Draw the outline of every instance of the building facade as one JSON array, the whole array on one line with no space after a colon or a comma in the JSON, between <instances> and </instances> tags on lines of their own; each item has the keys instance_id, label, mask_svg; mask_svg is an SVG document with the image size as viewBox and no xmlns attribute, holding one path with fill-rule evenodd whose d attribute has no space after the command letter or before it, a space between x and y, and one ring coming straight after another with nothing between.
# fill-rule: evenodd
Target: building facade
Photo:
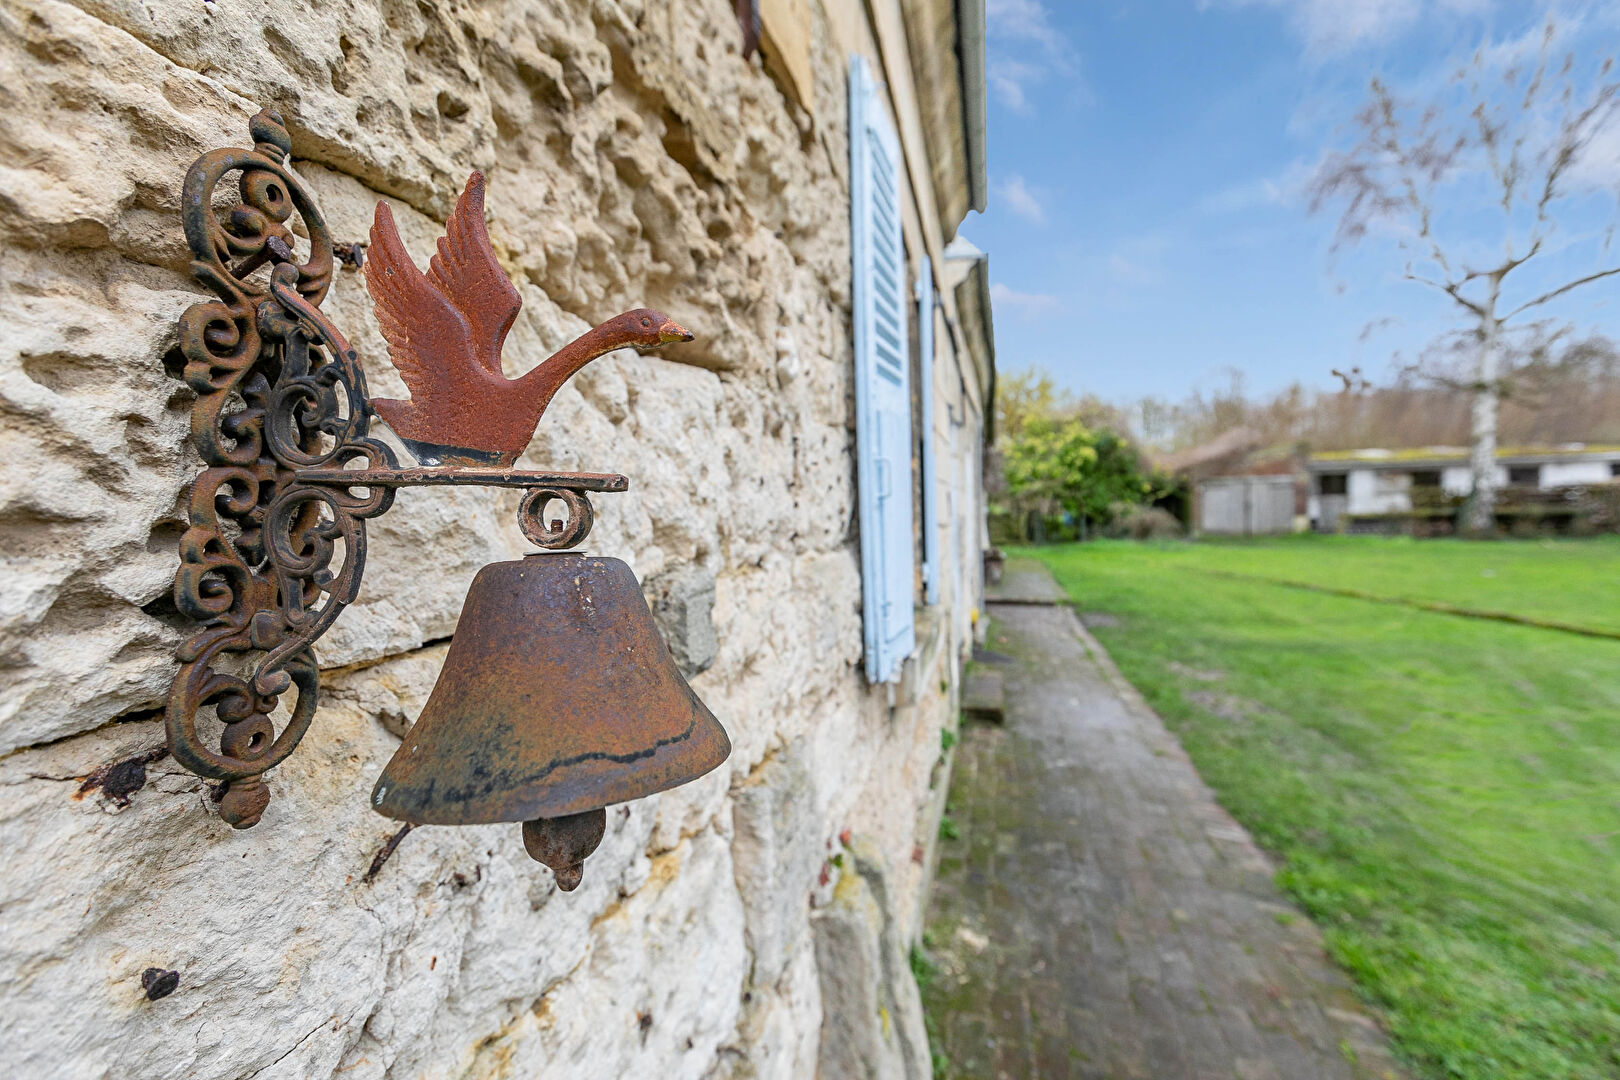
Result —
<instances>
[{"instance_id":1,"label":"building facade","mask_svg":"<svg viewBox=\"0 0 1620 1080\"><path fill-rule=\"evenodd\" d=\"M927 1077L928 1049L905 951L917 936L950 762L942 751L981 604L982 458L995 379L985 260L954 234L984 195L983 8L970 0L450 0L136 5L0 0L0 54L9 73L0 133L0 419L10 466L1 478L0 850L0 1039L13 1075L63 1077ZM174 320L200 298L179 226L181 176L199 153L245 143L248 116L277 108L293 137L293 162L338 237L364 239L377 199L389 202L411 255L423 267L470 170L486 173L491 241L524 305L505 347L507 375L519 375L592 324L642 304L669 312L697 337L664 353L604 357L564 386L520 461L525 467L624 472L632 490L599 499L590 547L633 566L701 695L730 734L731 759L695 783L615 809L580 890L561 894L507 826L417 828L374 874L367 873L395 825L368 810L370 785L422 708L478 568L529 550L512 521L518 493L472 489L409 490L372 528L363 592L318 646L324 703L299 751L269 775L275 798L259 826L236 832L219 819L208 784L166 757L161 709L188 624L169 599L196 461ZM340 270L324 310L351 335L377 397L404 397L358 274Z\"/></svg>"},{"instance_id":2,"label":"building facade","mask_svg":"<svg viewBox=\"0 0 1620 1080\"><path fill-rule=\"evenodd\" d=\"M1315 529L1335 532L1342 516L1397 514L1410 513L1428 492L1437 497L1466 497L1473 488L1467 448L1431 447L1408 450L1367 449L1316 453L1307 460L1310 479L1309 515ZM1610 484L1620 473L1620 447L1569 444L1553 447L1503 447L1495 455L1498 487L1543 490L1581 485Z\"/></svg>"}]
</instances>

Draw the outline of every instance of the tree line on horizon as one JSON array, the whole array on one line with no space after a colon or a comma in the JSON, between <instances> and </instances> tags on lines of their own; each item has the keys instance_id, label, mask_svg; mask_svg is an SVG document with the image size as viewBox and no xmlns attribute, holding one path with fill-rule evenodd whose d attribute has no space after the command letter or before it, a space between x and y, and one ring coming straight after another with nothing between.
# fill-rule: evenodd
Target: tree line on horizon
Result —
<instances>
[{"instance_id":1,"label":"tree line on horizon","mask_svg":"<svg viewBox=\"0 0 1620 1080\"><path fill-rule=\"evenodd\" d=\"M1226 385L1211 391L1193 390L1177 402L1153 396L1123 405L1066 390L1045 369L1032 367L1000 377L995 405L1000 484L992 507L1020 539L1053 539L1099 533L1160 536L1175 529L1171 518L1184 509L1185 481L1164 467L1176 453L1212 444L1234 432L1246 432L1245 446L1291 456L1320 451L1373 448L1468 447L1473 431L1473 398L1409 369L1382 387L1351 377L1339 391L1322 391L1298 382L1268 395L1247 392L1241 372L1231 371ZM1599 335L1575 341L1545 342L1513 364L1514 378L1499 402L1498 437L1503 447L1553 446L1570 443L1620 445L1620 344Z\"/></svg>"},{"instance_id":2,"label":"tree line on horizon","mask_svg":"<svg viewBox=\"0 0 1620 1080\"><path fill-rule=\"evenodd\" d=\"M1471 395L1409 368L1385 386L1350 377L1339 391L1322 391L1298 382L1270 394L1249 393L1240 372L1230 372L1226 385L1210 391L1194 390L1178 401L1151 396L1123 406L1083 397L1074 399L1077 410L1095 425L1123 431L1149 455L1160 456L1205 445L1238 428L1252 432L1259 446L1309 451L1471 445L1473 418ZM1514 366L1515 377L1500 397L1497 442L1503 446L1544 446L1573 443L1620 445L1620 345L1600 335L1543 346Z\"/></svg>"}]
</instances>

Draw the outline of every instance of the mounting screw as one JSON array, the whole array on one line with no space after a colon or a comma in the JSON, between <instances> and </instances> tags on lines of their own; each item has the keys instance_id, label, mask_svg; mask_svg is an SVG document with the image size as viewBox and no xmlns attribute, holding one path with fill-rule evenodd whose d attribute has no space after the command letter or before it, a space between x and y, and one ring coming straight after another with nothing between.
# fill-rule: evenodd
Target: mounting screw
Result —
<instances>
[{"instance_id":1,"label":"mounting screw","mask_svg":"<svg viewBox=\"0 0 1620 1080\"><path fill-rule=\"evenodd\" d=\"M363 268L366 249L366 244L363 240L353 242L335 242L332 246L334 258L346 266L354 270L359 270Z\"/></svg>"},{"instance_id":2,"label":"mounting screw","mask_svg":"<svg viewBox=\"0 0 1620 1080\"><path fill-rule=\"evenodd\" d=\"M275 260L284 263L290 263L296 265L297 261L296 254L288 244L279 236L271 235L265 240L265 245Z\"/></svg>"},{"instance_id":3,"label":"mounting screw","mask_svg":"<svg viewBox=\"0 0 1620 1080\"><path fill-rule=\"evenodd\" d=\"M167 970L155 967L151 967L144 970L141 977L141 982L148 1000L155 1001L170 995L177 989L180 977L178 970Z\"/></svg>"}]
</instances>

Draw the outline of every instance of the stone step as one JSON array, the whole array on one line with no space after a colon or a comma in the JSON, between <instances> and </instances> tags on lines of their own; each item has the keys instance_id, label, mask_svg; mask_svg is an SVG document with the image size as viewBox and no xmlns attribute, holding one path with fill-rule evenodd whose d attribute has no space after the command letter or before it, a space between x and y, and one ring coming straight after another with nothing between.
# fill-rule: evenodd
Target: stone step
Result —
<instances>
[{"instance_id":1,"label":"stone step","mask_svg":"<svg viewBox=\"0 0 1620 1080\"><path fill-rule=\"evenodd\" d=\"M1005 695L1003 675L999 670L976 670L966 676L963 691L962 707L966 719L999 724L1004 722Z\"/></svg>"}]
</instances>

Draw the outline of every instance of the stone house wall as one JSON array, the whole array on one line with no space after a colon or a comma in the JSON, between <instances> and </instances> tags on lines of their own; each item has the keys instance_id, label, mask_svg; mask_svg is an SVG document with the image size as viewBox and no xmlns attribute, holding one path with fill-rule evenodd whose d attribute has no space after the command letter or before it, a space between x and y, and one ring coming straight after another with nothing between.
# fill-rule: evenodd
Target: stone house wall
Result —
<instances>
[{"instance_id":1,"label":"stone house wall","mask_svg":"<svg viewBox=\"0 0 1620 1080\"><path fill-rule=\"evenodd\" d=\"M929 1062L904 951L915 935L946 774L939 730L952 723L975 576L957 572L942 610L921 614L919 651L898 688L864 684L855 506L845 83L847 54L879 51L862 3L786 4L805 21L811 93L790 95L758 56L745 59L731 0L0 1L0 566L0 1052L10 1076L97 1078L926 1076ZM187 625L168 599L195 457L189 438L191 393L177 377L174 319L199 297L178 223L179 178L202 151L247 144L246 118L262 106L283 112L305 177L338 239L364 238L376 199L386 197L420 266L470 169L486 171L492 243L524 299L504 357L515 376L594 323L642 303L673 313L698 339L655 356L617 354L593 364L562 389L520 465L627 473L630 493L598 497L590 549L629 561L655 600L675 598L697 622L694 687L725 725L735 748L725 766L689 786L610 810L609 831L578 892L561 894L507 826L416 829L372 880L365 871L395 825L369 811L365 795L429 692L476 569L530 550L513 524L518 492L411 489L372 527L362 596L319 643L323 706L299 750L269 776L276 797L257 828L235 832L216 816L207 785L163 755L162 705ZM360 350L374 395L403 397L358 275L340 270L325 309ZM980 386L941 374L966 428L951 482L975 485ZM179 973L173 993L149 1001L141 976L150 967ZM907 237L934 227L911 205ZM711 589L713 646L701 641ZM975 539L980 524L943 523ZM873 5L892 25L899 4Z\"/></svg>"}]
</instances>

